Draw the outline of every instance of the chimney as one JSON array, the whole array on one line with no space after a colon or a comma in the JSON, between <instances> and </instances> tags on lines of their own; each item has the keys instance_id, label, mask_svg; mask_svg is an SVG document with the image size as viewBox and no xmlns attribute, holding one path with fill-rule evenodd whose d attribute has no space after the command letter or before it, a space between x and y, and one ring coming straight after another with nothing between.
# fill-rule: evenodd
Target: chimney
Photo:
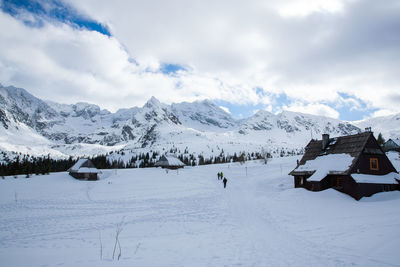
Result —
<instances>
[{"instance_id":1,"label":"chimney","mask_svg":"<svg viewBox=\"0 0 400 267\"><path fill-rule=\"evenodd\" d=\"M365 130L365 132L372 132L372 128L370 127L366 127Z\"/></svg>"},{"instance_id":2,"label":"chimney","mask_svg":"<svg viewBox=\"0 0 400 267\"><path fill-rule=\"evenodd\" d=\"M327 147L329 143L329 134L322 134L322 150L325 150Z\"/></svg>"}]
</instances>

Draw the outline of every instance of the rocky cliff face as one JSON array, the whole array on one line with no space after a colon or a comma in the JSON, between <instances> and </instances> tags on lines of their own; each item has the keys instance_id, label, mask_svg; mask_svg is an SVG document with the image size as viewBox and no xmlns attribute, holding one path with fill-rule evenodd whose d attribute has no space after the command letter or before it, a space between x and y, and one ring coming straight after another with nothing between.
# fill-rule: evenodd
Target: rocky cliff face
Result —
<instances>
[{"instance_id":1,"label":"rocky cliff face","mask_svg":"<svg viewBox=\"0 0 400 267\"><path fill-rule=\"evenodd\" d=\"M276 115L266 111L261 110L251 117L243 122L240 127L239 133L244 134L254 131L267 131L281 130L282 133L291 134L300 134L309 133L310 135L315 134L317 137L323 133L327 133L333 135L346 135L358 133L362 130L350 123L325 117L299 113L286 111Z\"/></svg>"}]
</instances>

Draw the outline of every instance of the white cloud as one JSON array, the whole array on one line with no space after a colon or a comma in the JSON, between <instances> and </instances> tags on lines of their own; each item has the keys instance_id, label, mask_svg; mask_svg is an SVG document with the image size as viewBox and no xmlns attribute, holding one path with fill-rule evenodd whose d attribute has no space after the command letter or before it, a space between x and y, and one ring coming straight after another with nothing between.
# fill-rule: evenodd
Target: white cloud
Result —
<instances>
[{"instance_id":1,"label":"white cloud","mask_svg":"<svg viewBox=\"0 0 400 267\"><path fill-rule=\"evenodd\" d=\"M251 88L259 86L273 93L286 93L290 99L313 101L334 101L339 99L337 92L345 92L371 103L375 107L384 108L383 100L372 97L375 83L382 83L387 88L383 91L384 95L398 89L399 79L396 71L400 66L396 66L392 57L399 58L398 41L390 37L397 35L398 15L398 5L393 1L385 2L385 5L372 1L338 0L308 0L266 1L249 0L245 3L228 1L206 1L186 3L179 1L138 1L122 2L70 0L76 7L102 22L109 23L113 34L126 46L134 57L144 64L150 58L163 62L175 62L193 67L195 75L216 77L227 85L244 89L245 93L249 93ZM256 103L260 99L249 94L246 98L249 103ZM390 79L397 81L389 86ZM380 73L384 73L384 77L379 77Z\"/></svg>"},{"instance_id":2,"label":"white cloud","mask_svg":"<svg viewBox=\"0 0 400 267\"><path fill-rule=\"evenodd\" d=\"M307 104L303 103L297 102L288 106L284 106L283 109L285 110L310 114L329 117L337 119L339 118L339 112L338 112L334 109L324 104L314 103L309 103Z\"/></svg>"},{"instance_id":3,"label":"white cloud","mask_svg":"<svg viewBox=\"0 0 400 267\"><path fill-rule=\"evenodd\" d=\"M67 0L81 12L109 26L113 37L109 38L98 33L73 29L66 25L45 24L43 28L31 28L0 12L0 83L24 87L38 96L62 102L90 101L112 110L142 104L152 95L167 103L212 98L239 104L271 104L271 95L286 95L287 100L295 103L328 103L332 106L348 105L360 111L359 101L367 103L367 108L386 109L392 112L400 112L397 97L400 81L398 73L400 58L398 34L399 8L395 1L389 0L384 5L376 1L332 0L261 1L251 0L245 2L208 0L192 2L172 1L150 1ZM189 70L170 76L157 72L161 63L172 63L187 66ZM338 116L327 106L317 112ZM253 89L261 87L268 95L259 94ZM353 96L349 99L341 99L339 92ZM134 58L138 65L130 63L130 58Z\"/></svg>"},{"instance_id":4,"label":"white cloud","mask_svg":"<svg viewBox=\"0 0 400 267\"><path fill-rule=\"evenodd\" d=\"M99 104L104 108L114 111L119 108L141 105L152 95L167 103L185 101L191 101L208 98L221 99L235 103L253 103L260 100L252 88L241 85L228 85L211 75L199 74L194 71L182 71L178 75L170 76L157 72L160 62L155 60L149 61L147 65L141 64L137 65L129 61L130 56L116 38L103 35L98 32L73 29L67 25L59 25L45 24L43 28L32 28L6 14L0 12L0 25L7 25L8 30L0 30L0 79L3 84L19 86L25 88L38 97L64 103L74 103L80 101L85 101Z\"/></svg>"},{"instance_id":5,"label":"white cloud","mask_svg":"<svg viewBox=\"0 0 400 267\"><path fill-rule=\"evenodd\" d=\"M382 110L379 110L373 113L370 117L377 117L391 115L393 114L393 111L385 109L380 109Z\"/></svg>"},{"instance_id":6,"label":"white cloud","mask_svg":"<svg viewBox=\"0 0 400 267\"><path fill-rule=\"evenodd\" d=\"M283 1L277 8L279 14L285 17L289 17L306 16L311 14L315 12L329 12L334 13L343 11L343 2L345 1L339 0L293 0L291 1Z\"/></svg>"},{"instance_id":7,"label":"white cloud","mask_svg":"<svg viewBox=\"0 0 400 267\"><path fill-rule=\"evenodd\" d=\"M337 102L335 107L338 108L342 108L346 106L350 108L350 111L357 110L362 110L366 109L362 107L362 105L359 100L358 100L353 97L345 97L339 96L339 100Z\"/></svg>"}]
</instances>

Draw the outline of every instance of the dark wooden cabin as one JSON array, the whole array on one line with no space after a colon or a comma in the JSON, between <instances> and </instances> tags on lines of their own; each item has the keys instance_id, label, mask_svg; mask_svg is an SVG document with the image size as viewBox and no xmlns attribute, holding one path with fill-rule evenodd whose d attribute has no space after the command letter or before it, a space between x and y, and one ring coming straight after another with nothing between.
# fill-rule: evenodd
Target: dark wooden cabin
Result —
<instances>
[{"instance_id":1,"label":"dark wooden cabin","mask_svg":"<svg viewBox=\"0 0 400 267\"><path fill-rule=\"evenodd\" d=\"M358 200L363 197L367 197L379 192L387 191L400 190L400 177L392 164L382 149L377 142L372 132L364 132L358 134L333 138L329 138L329 135L324 134L322 140L311 140L305 149L305 153L296 168L288 174L294 175L294 187L299 187L307 189L311 191L320 191L331 188L347 194Z\"/></svg>"},{"instance_id":2,"label":"dark wooden cabin","mask_svg":"<svg viewBox=\"0 0 400 267\"><path fill-rule=\"evenodd\" d=\"M101 173L100 172L89 159L82 158L77 161L68 171L71 176L77 179L94 180L98 180L98 173Z\"/></svg>"},{"instance_id":3,"label":"dark wooden cabin","mask_svg":"<svg viewBox=\"0 0 400 267\"><path fill-rule=\"evenodd\" d=\"M155 164L155 166L170 169L174 169L183 168L185 165L182 161L175 157L175 156L164 155L160 157L160 158Z\"/></svg>"}]
</instances>

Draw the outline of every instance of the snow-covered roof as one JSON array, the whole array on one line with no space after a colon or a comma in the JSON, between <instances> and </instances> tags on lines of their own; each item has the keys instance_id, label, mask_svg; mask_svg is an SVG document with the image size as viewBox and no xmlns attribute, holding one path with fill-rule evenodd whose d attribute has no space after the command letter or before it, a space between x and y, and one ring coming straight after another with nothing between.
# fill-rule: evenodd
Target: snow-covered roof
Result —
<instances>
[{"instance_id":1,"label":"snow-covered roof","mask_svg":"<svg viewBox=\"0 0 400 267\"><path fill-rule=\"evenodd\" d=\"M329 155L319 156L313 160L309 160L303 165L299 165L293 172L314 172L313 175L308 178L307 181L320 181L329 174L337 174L342 173L348 170L351 165L353 161L354 157L348 154L327 154Z\"/></svg>"},{"instance_id":2,"label":"snow-covered roof","mask_svg":"<svg viewBox=\"0 0 400 267\"><path fill-rule=\"evenodd\" d=\"M400 146L400 140L398 139L391 139L387 140L384 144L384 146L390 145L399 146Z\"/></svg>"},{"instance_id":3,"label":"snow-covered roof","mask_svg":"<svg viewBox=\"0 0 400 267\"><path fill-rule=\"evenodd\" d=\"M400 139L392 139L393 142L399 146L400 146Z\"/></svg>"},{"instance_id":4,"label":"snow-covered roof","mask_svg":"<svg viewBox=\"0 0 400 267\"><path fill-rule=\"evenodd\" d=\"M396 179L400 181L400 175L394 172L384 175L377 175L357 174L351 174L352 178L358 183L367 183L386 184L395 184L399 183L396 180Z\"/></svg>"},{"instance_id":5,"label":"snow-covered roof","mask_svg":"<svg viewBox=\"0 0 400 267\"><path fill-rule=\"evenodd\" d=\"M81 158L69 169L68 170L69 172L88 173L99 173L99 172L95 167L91 161L89 159Z\"/></svg>"},{"instance_id":6,"label":"snow-covered roof","mask_svg":"<svg viewBox=\"0 0 400 267\"><path fill-rule=\"evenodd\" d=\"M177 158L173 157L166 157L168 161L169 164L175 166L184 166L184 163Z\"/></svg>"},{"instance_id":7,"label":"snow-covered roof","mask_svg":"<svg viewBox=\"0 0 400 267\"><path fill-rule=\"evenodd\" d=\"M358 158L363 151L366 145L367 141L371 138L373 138L373 134L370 132L365 132L357 134L337 137L335 138L330 138L328 141L327 147L323 148L322 146L323 140L311 140L305 149L305 153L300 161L300 165L304 165L307 161L316 159L317 157L326 155L335 154L348 154L354 158Z\"/></svg>"},{"instance_id":8,"label":"snow-covered roof","mask_svg":"<svg viewBox=\"0 0 400 267\"><path fill-rule=\"evenodd\" d=\"M174 156L169 156L163 155L160 159L155 165L158 166L184 166L185 164L177 158Z\"/></svg>"}]
</instances>

